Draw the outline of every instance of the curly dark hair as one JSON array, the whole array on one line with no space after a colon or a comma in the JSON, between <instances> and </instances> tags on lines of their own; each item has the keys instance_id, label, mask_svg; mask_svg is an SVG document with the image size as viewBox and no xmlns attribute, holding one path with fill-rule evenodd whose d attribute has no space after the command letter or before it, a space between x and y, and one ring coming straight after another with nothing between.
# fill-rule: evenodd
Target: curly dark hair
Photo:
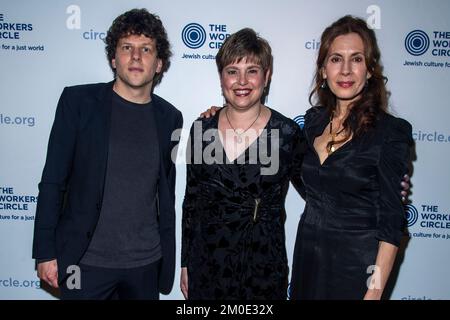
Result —
<instances>
[{"instance_id":1,"label":"curly dark hair","mask_svg":"<svg viewBox=\"0 0 450 320\"><path fill-rule=\"evenodd\" d=\"M115 56L116 52L117 44L120 39L129 35L144 35L156 41L157 57L162 60L162 68L160 73L155 75L153 82L153 87L160 83L164 73L169 69L170 63L170 58L172 54L166 31L159 17L156 15L150 13L145 9L132 9L118 16L113 22L107 33L105 40L106 45L105 49L109 64L114 74L114 78L116 75L116 71L112 66L112 60Z\"/></svg>"},{"instance_id":2,"label":"curly dark hair","mask_svg":"<svg viewBox=\"0 0 450 320\"><path fill-rule=\"evenodd\" d=\"M322 69L326 61L329 49L336 38L341 35L345 35L351 33L357 33L361 38L364 45L366 66L371 75L359 98L351 104L351 108L348 117L343 123L346 133L345 137L341 140L336 142L344 141L349 138L351 134L358 136L375 126L376 119L382 113L387 113L388 94L385 84L387 79L383 74L383 69L380 59L380 51L377 42L376 36L373 30L368 28L367 24L363 19L347 15L336 21L324 30L321 37L321 42L316 64L316 69L313 88L309 97L310 104L314 106L312 99L315 98L317 104L327 107L330 117L336 106L336 97L327 86L323 89L322 85L325 81L322 74Z\"/></svg>"}]
</instances>

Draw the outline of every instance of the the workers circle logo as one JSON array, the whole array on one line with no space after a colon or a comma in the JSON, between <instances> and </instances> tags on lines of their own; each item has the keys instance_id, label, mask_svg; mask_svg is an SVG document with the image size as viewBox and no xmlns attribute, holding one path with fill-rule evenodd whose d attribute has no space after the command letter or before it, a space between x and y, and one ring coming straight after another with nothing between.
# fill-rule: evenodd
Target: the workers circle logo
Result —
<instances>
[{"instance_id":1,"label":"the workers circle logo","mask_svg":"<svg viewBox=\"0 0 450 320\"><path fill-rule=\"evenodd\" d=\"M199 24L195 23L190 23L183 28L182 33L182 39L185 45L191 49L195 49L199 48L203 46L206 40L206 32L204 28Z\"/></svg>"},{"instance_id":2,"label":"the workers circle logo","mask_svg":"<svg viewBox=\"0 0 450 320\"><path fill-rule=\"evenodd\" d=\"M300 116L296 116L293 120L299 125L302 130L303 128L305 123L305 119L303 115L298 115Z\"/></svg>"},{"instance_id":3,"label":"the workers circle logo","mask_svg":"<svg viewBox=\"0 0 450 320\"><path fill-rule=\"evenodd\" d=\"M405 208L407 223L408 228L409 227L413 225L417 222L418 218L418 212L416 208L412 205L410 204L408 204L404 206Z\"/></svg>"},{"instance_id":4,"label":"the workers circle logo","mask_svg":"<svg viewBox=\"0 0 450 320\"><path fill-rule=\"evenodd\" d=\"M428 36L424 31L420 30L414 30L409 33L406 37L405 42L405 47L408 52L409 53L414 56L418 56L422 55L428 51L430 43L430 40Z\"/></svg>"}]
</instances>

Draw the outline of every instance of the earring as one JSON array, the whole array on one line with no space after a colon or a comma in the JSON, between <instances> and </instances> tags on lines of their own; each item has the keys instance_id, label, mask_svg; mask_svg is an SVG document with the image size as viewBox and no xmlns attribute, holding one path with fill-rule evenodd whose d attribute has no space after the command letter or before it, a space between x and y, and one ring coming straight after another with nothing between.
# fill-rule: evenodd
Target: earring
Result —
<instances>
[{"instance_id":1,"label":"earring","mask_svg":"<svg viewBox=\"0 0 450 320\"><path fill-rule=\"evenodd\" d=\"M327 87L327 82L325 79L320 87L322 89L328 88Z\"/></svg>"}]
</instances>

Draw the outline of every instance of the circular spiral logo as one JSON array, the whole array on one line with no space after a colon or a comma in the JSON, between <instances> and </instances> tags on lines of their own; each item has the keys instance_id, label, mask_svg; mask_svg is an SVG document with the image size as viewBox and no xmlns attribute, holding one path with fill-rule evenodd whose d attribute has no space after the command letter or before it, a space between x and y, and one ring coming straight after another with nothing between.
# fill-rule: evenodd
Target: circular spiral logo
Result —
<instances>
[{"instance_id":1,"label":"circular spiral logo","mask_svg":"<svg viewBox=\"0 0 450 320\"><path fill-rule=\"evenodd\" d=\"M413 225L417 222L418 218L418 212L416 208L412 205L408 204L404 206L405 208L407 222L407 226L409 227Z\"/></svg>"},{"instance_id":2,"label":"circular spiral logo","mask_svg":"<svg viewBox=\"0 0 450 320\"><path fill-rule=\"evenodd\" d=\"M298 115L300 116L296 116L293 120L299 125L301 129L303 129L305 122L305 120L304 115Z\"/></svg>"},{"instance_id":3,"label":"circular spiral logo","mask_svg":"<svg viewBox=\"0 0 450 320\"><path fill-rule=\"evenodd\" d=\"M405 47L408 52L409 53L414 56L419 56L424 54L429 49L430 41L429 37L428 36L424 31L418 30L414 30L407 35L405 41Z\"/></svg>"},{"instance_id":4,"label":"circular spiral logo","mask_svg":"<svg viewBox=\"0 0 450 320\"><path fill-rule=\"evenodd\" d=\"M204 45L204 44L206 40L206 33L204 29L200 24L194 23L190 23L183 28L182 33L182 39L185 45L191 49L195 49L199 48Z\"/></svg>"}]
</instances>

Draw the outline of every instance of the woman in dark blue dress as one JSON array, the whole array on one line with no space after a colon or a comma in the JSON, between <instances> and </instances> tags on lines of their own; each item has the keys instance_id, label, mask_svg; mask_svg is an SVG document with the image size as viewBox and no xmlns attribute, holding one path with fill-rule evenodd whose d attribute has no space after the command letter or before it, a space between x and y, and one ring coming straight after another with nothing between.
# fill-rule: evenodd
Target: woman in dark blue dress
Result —
<instances>
[{"instance_id":1,"label":"woman in dark blue dress","mask_svg":"<svg viewBox=\"0 0 450 320\"><path fill-rule=\"evenodd\" d=\"M306 194L306 206L299 224L294 254L291 287L291 299L380 299L392 268L405 224L405 216L398 187L409 163L409 149L412 142L412 129L408 122L387 113L387 94L380 59L380 54L374 31L368 28L365 21L347 15L335 22L323 32L318 56L315 83L311 96L317 98L318 107L314 107L306 113L303 134L308 147L300 170Z\"/></svg>"}]
</instances>

